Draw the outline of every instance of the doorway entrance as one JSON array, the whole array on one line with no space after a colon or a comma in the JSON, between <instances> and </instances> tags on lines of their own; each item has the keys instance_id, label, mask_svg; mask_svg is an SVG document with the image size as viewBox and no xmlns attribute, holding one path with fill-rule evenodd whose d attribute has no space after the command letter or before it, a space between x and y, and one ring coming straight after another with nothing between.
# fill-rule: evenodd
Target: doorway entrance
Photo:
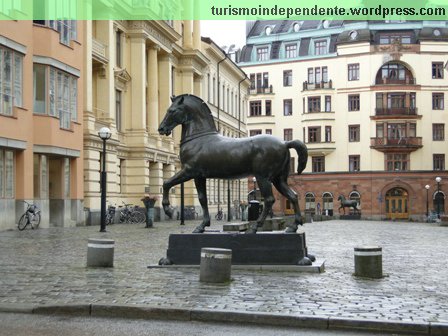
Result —
<instances>
[{"instance_id":1,"label":"doorway entrance","mask_svg":"<svg viewBox=\"0 0 448 336\"><path fill-rule=\"evenodd\" d=\"M386 194L385 200L386 210L386 219L409 219L408 204L408 200L409 198L408 193L405 189L401 188L394 188L389 190Z\"/></svg>"}]
</instances>

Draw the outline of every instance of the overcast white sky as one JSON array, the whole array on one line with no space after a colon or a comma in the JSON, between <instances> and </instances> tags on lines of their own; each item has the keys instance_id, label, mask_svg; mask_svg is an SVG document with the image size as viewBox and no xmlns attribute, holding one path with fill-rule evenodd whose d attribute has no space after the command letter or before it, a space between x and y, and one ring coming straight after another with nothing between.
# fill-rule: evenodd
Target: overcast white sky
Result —
<instances>
[{"instance_id":1,"label":"overcast white sky","mask_svg":"<svg viewBox=\"0 0 448 336\"><path fill-rule=\"evenodd\" d=\"M235 44L237 48L235 49L242 48L245 44L245 27L246 21L242 20L238 21L224 20L201 20L201 35L205 37L210 37L219 47L225 46L229 47L231 44Z\"/></svg>"}]
</instances>

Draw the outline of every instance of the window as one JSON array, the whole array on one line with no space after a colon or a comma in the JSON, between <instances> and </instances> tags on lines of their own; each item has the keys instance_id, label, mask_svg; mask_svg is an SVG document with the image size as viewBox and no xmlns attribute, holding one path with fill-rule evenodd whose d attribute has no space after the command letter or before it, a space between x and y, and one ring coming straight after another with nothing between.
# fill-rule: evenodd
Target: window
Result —
<instances>
[{"instance_id":1,"label":"window","mask_svg":"<svg viewBox=\"0 0 448 336\"><path fill-rule=\"evenodd\" d=\"M33 171L34 179L33 177L34 185L34 199L44 199L48 198L49 185L48 174L48 165L47 156L38 154L34 154L33 160L34 162L34 167Z\"/></svg>"},{"instance_id":2,"label":"window","mask_svg":"<svg viewBox=\"0 0 448 336\"><path fill-rule=\"evenodd\" d=\"M411 71L406 67L402 63L390 62L383 65L377 73L376 78L376 84L412 84L415 82Z\"/></svg>"},{"instance_id":3,"label":"window","mask_svg":"<svg viewBox=\"0 0 448 336\"><path fill-rule=\"evenodd\" d=\"M117 131L121 132L122 130L122 92L118 90L116 90L116 96L115 113L115 117L116 127Z\"/></svg>"},{"instance_id":4,"label":"window","mask_svg":"<svg viewBox=\"0 0 448 336\"><path fill-rule=\"evenodd\" d=\"M348 67L348 80L350 81L359 80L359 71L360 67L359 63L355 64L349 64Z\"/></svg>"},{"instance_id":5,"label":"window","mask_svg":"<svg viewBox=\"0 0 448 336\"><path fill-rule=\"evenodd\" d=\"M318 40L314 42L314 55L322 55L327 54L327 40Z\"/></svg>"},{"instance_id":6,"label":"window","mask_svg":"<svg viewBox=\"0 0 448 336\"><path fill-rule=\"evenodd\" d=\"M262 87L265 88L269 87L269 74L266 72L264 72L263 75L263 83Z\"/></svg>"},{"instance_id":7,"label":"window","mask_svg":"<svg viewBox=\"0 0 448 336\"><path fill-rule=\"evenodd\" d=\"M315 212L315 197L313 193L306 193L305 196L305 212L314 214Z\"/></svg>"},{"instance_id":8,"label":"window","mask_svg":"<svg viewBox=\"0 0 448 336\"><path fill-rule=\"evenodd\" d=\"M387 135L388 139L401 139L405 137L406 137L406 124L404 123L389 123L387 126Z\"/></svg>"},{"instance_id":9,"label":"window","mask_svg":"<svg viewBox=\"0 0 448 336\"><path fill-rule=\"evenodd\" d=\"M433 154L433 170L445 170L445 154Z\"/></svg>"},{"instance_id":10,"label":"window","mask_svg":"<svg viewBox=\"0 0 448 336\"><path fill-rule=\"evenodd\" d=\"M291 116L293 112L292 109L292 99L286 99L284 100L283 101L283 105L284 115L287 116Z\"/></svg>"},{"instance_id":11,"label":"window","mask_svg":"<svg viewBox=\"0 0 448 336\"><path fill-rule=\"evenodd\" d=\"M325 126L325 142L329 142L333 141L330 139L332 139L331 132L331 126Z\"/></svg>"},{"instance_id":12,"label":"window","mask_svg":"<svg viewBox=\"0 0 448 336\"><path fill-rule=\"evenodd\" d=\"M259 100L255 101L250 101L250 116L260 116L261 114L261 101Z\"/></svg>"},{"instance_id":13,"label":"window","mask_svg":"<svg viewBox=\"0 0 448 336\"><path fill-rule=\"evenodd\" d=\"M323 209L324 213L322 214L327 214L327 210L328 211L328 215L332 215L333 213L333 197L331 193L327 192L325 192L322 197L323 205Z\"/></svg>"},{"instance_id":14,"label":"window","mask_svg":"<svg viewBox=\"0 0 448 336\"><path fill-rule=\"evenodd\" d=\"M271 100L266 100L265 103L265 112L266 116L271 116L272 114L272 104Z\"/></svg>"},{"instance_id":15,"label":"window","mask_svg":"<svg viewBox=\"0 0 448 336\"><path fill-rule=\"evenodd\" d=\"M292 86L292 70L286 70L284 71L283 72L283 86Z\"/></svg>"},{"instance_id":16,"label":"window","mask_svg":"<svg viewBox=\"0 0 448 336\"><path fill-rule=\"evenodd\" d=\"M317 143L321 142L321 127L319 126L315 126L317 127L308 127L308 142L311 143Z\"/></svg>"},{"instance_id":17,"label":"window","mask_svg":"<svg viewBox=\"0 0 448 336\"><path fill-rule=\"evenodd\" d=\"M331 96L325 96L325 112L331 112Z\"/></svg>"},{"instance_id":18,"label":"window","mask_svg":"<svg viewBox=\"0 0 448 336\"><path fill-rule=\"evenodd\" d=\"M265 134L270 135L272 135L272 129L266 129L265 132Z\"/></svg>"},{"instance_id":19,"label":"window","mask_svg":"<svg viewBox=\"0 0 448 336\"><path fill-rule=\"evenodd\" d=\"M60 118L60 128L70 129L70 121L77 121L77 77L71 75L52 67L35 63L33 67L34 87L34 98L33 105L34 113L41 114L45 114Z\"/></svg>"},{"instance_id":20,"label":"window","mask_svg":"<svg viewBox=\"0 0 448 336\"><path fill-rule=\"evenodd\" d=\"M433 140L436 141L444 141L444 124L433 124Z\"/></svg>"},{"instance_id":21,"label":"window","mask_svg":"<svg viewBox=\"0 0 448 336\"><path fill-rule=\"evenodd\" d=\"M360 195L359 192L355 191L351 191L353 192L350 192L349 196L349 200L353 200L357 202L357 206L359 210L361 205L360 199Z\"/></svg>"},{"instance_id":22,"label":"window","mask_svg":"<svg viewBox=\"0 0 448 336\"><path fill-rule=\"evenodd\" d=\"M325 172L325 157L323 156L316 156L312 157L312 172Z\"/></svg>"},{"instance_id":23,"label":"window","mask_svg":"<svg viewBox=\"0 0 448 336\"><path fill-rule=\"evenodd\" d=\"M77 40L77 21L71 20L34 20L33 23L46 26L58 31L60 35L60 42L68 46L70 45L70 40Z\"/></svg>"},{"instance_id":24,"label":"window","mask_svg":"<svg viewBox=\"0 0 448 336\"><path fill-rule=\"evenodd\" d=\"M14 188L15 188L14 184L15 178L14 174L15 168L14 156L14 152L12 151L0 149L0 198L14 198Z\"/></svg>"},{"instance_id":25,"label":"window","mask_svg":"<svg viewBox=\"0 0 448 336\"><path fill-rule=\"evenodd\" d=\"M286 45L285 46L285 57L288 58L293 58L297 57L297 44L288 44Z\"/></svg>"},{"instance_id":26,"label":"window","mask_svg":"<svg viewBox=\"0 0 448 336\"><path fill-rule=\"evenodd\" d=\"M260 47L256 49L256 54L257 52L256 59L258 61L265 61L269 59L268 56L268 47Z\"/></svg>"},{"instance_id":27,"label":"window","mask_svg":"<svg viewBox=\"0 0 448 336\"><path fill-rule=\"evenodd\" d=\"M432 78L435 79L442 79L444 78L443 69L443 62L432 62Z\"/></svg>"},{"instance_id":28,"label":"window","mask_svg":"<svg viewBox=\"0 0 448 336\"><path fill-rule=\"evenodd\" d=\"M22 106L23 60L23 55L14 51L0 46L0 114L7 115L13 115L13 106Z\"/></svg>"},{"instance_id":29,"label":"window","mask_svg":"<svg viewBox=\"0 0 448 336\"><path fill-rule=\"evenodd\" d=\"M444 108L444 93L432 93L432 109L435 110L443 110Z\"/></svg>"},{"instance_id":30,"label":"window","mask_svg":"<svg viewBox=\"0 0 448 336\"><path fill-rule=\"evenodd\" d=\"M123 192L123 176L125 160L123 159L119 159L118 162L117 172L117 176L118 192L121 193Z\"/></svg>"},{"instance_id":31,"label":"window","mask_svg":"<svg viewBox=\"0 0 448 336\"><path fill-rule=\"evenodd\" d=\"M404 153L388 153L390 154L385 154L386 160L386 170L389 171L406 171L410 169L409 164L409 155Z\"/></svg>"},{"instance_id":32,"label":"window","mask_svg":"<svg viewBox=\"0 0 448 336\"><path fill-rule=\"evenodd\" d=\"M320 101L320 97L308 97L308 112L320 112L321 110Z\"/></svg>"},{"instance_id":33,"label":"window","mask_svg":"<svg viewBox=\"0 0 448 336\"><path fill-rule=\"evenodd\" d=\"M262 134L262 131L260 130L250 130L250 137Z\"/></svg>"},{"instance_id":34,"label":"window","mask_svg":"<svg viewBox=\"0 0 448 336\"><path fill-rule=\"evenodd\" d=\"M401 43L402 44L409 44L412 42L411 33L401 32L403 33L384 33L380 34L379 43L382 44L391 44L397 41Z\"/></svg>"},{"instance_id":35,"label":"window","mask_svg":"<svg viewBox=\"0 0 448 336\"><path fill-rule=\"evenodd\" d=\"M289 173L294 173L295 171L295 158L293 157L291 157L289 163Z\"/></svg>"},{"instance_id":36,"label":"window","mask_svg":"<svg viewBox=\"0 0 448 336\"><path fill-rule=\"evenodd\" d=\"M328 81L328 69L327 65L322 67L308 68L308 83L311 84L319 84L322 82L327 83Z\"/></svg>"},{"instance_id":37,"label":"window","mask_svg":"<svg viewBox=\"0 0 448 336\"><path fill-rule=\"evenodd\" d=\"M360 109L360 98L359 94L355 94L357 95L348 95L348 110L351 111L359 111Z\"/></svg>"},{"instance_id":38,"label":"window","mask_svg":"<svg viewBox=\"0 0 448 336\"><path fill-rule=\"evenodd\" d=\"M284 129L284 141L289 141L293 140L293 130L291 129Z\"/></svg>"},{"instance_id":39,"label":"window","mask_svg":"<svg viewBox=\"0 0 448 336\"><path fill-rule=\"evenodd\" d=\"M349 142L359 142L360 140L360 125L349 125Z\"/></svg>"},{"instance_id":40,"label":"window","mask_svg":"<svg viewBox=\"0 0 448 336\"><path fill-rule=\"evenodd\" d=\"M122 32L118 30L117 30L115 35L116 39L116 66L118 67L122 67Z\"/></svg>"},{"instance_id":41,"label":"window","mask_svg":"<svg viewBox=\"0 0 448 336\"><path fill-rule=\"evenodd\" d=\"M360 170L360 156L358 155L349 155L349 171L351 172L355 172Z\"/></svg>"}]
</instances>

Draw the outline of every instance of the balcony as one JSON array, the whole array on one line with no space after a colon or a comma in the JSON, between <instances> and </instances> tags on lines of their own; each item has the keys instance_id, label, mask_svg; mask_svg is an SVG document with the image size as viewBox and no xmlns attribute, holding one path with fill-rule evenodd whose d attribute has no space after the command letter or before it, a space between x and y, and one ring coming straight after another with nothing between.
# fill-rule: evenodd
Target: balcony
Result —
<instances>
[{"instance_id":1,"label":"balcony","mask_svg":"<svg viewBox=\"0 0 448 336\"><path fill-rule=\"evenodd\" d=\"M249 88L248 93L250 95L267 94L273 94L273 86L271 85L267 87L265 87Z\"/></svg>"},{"instance_id":2,"label":"balcony","mask_svg":"<svg viewBox=\"0 0 448 336\"><path fill-rule=\"evenodd\" d=\"M371 148L375 149L382 152L395 152L393 151L402 152L411 152L416 150L422 147L422 137L408 137L394 138L380 137L371 138Z\"/></svg>"},{"instance_id":3,"label":"balcony","mask_svg":"<svg viewBox=\"0 0 448 336\"><path fill-rule=\"evenodd\" d=\"M335 142L306 142L306 145L308 150L308 154L311 156L321 155L325 156L335 151L336 147Z\"/></svg>"},{"instance_id":4,"label":"balcony","mask_svg":"<svg viewBox=\"0 0 448 336\"><path fill-rule=\"evenodd\" d=\"M92 40L92 58L99 63L103 64L107 64L108 63L107 52L107 46L94 38Z\"/></svg>"},{"instance_id":5,"label":"balcony","mask_svg":"<svg viewBox=\"0 0 448 336\"><path fill-rule=\"evenodd\" d=\"M376 84L379 85L416 85L416 79L414 78L406 77L405 79L391 78L377 78L376 80Z\"/></svg>"},{"instance_id":6,"label":"balcony","mask_svg":"<svg viewBox=\"0 0 448 336\"><path fill-rule=\"evenodd\" d=\"M386 119L390 118L399 119L419 119L423 116L417 114L418 110L417 108L413 107L401 107L396 108L375 108L375 116L372 116L371 119Z\"/></svg>"},{"instance_id":7,"label":"balcony","mask_svg":"<svg viewBox=\"0 0 448 336\"><path fill-rule=\"evenodd\" d=\"M332 80L330 80L327 82L322 81L318 83L308 83L307 81L303 82L303 91L313 90L328 89L332 89Z\"/></svg>"}]
</instances>

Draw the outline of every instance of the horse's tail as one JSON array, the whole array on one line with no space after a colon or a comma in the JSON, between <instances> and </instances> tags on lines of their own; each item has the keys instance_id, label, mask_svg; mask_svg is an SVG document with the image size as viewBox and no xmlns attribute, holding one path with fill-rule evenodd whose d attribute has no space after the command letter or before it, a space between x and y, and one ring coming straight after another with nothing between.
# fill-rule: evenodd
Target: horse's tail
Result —
<instances>
[{"instance_id":1,"label":"horse's tail","mask_svg":"<svg viewBox=\"0 0 448 336\"><path fill-rule=\"evenodd\" d=\"M307 163L308 157L308 151L306 146L302 141L298 140L291 140L293 141L289 141L285 142L287 148L291 148L295 149L298 155L298 162L297 173L300 174L305 168Z\"/></svg>"}]
</instances>

